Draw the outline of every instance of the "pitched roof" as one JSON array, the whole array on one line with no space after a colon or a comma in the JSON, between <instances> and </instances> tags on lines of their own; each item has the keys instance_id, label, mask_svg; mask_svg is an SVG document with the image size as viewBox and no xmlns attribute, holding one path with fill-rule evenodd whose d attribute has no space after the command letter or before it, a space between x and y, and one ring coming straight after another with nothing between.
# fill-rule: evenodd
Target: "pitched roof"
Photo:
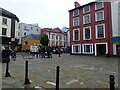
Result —
<instances>
[{"instance_id":1,"label":"pitched roof","mask_svg":"<svg viewBox=\"0 0 120 90\"><path fill-rule=\"evenodd\" d=\"M40 35L38 34L31 34L27 36L25 37L27 37L31 40L40 40Z\"/></svg>"},{"instance_id":2,"label":"pitched roof","mask_svg":"<svg viewBox=\"0 0 120 90\"><path fill-rule=\"evenodd\" d=\"M83 7L91 4L97 2L97 0L95 0L93 1L88 3L80 6L81 7L76 7L73 9L67 11L70 12L76 9L79 9ZM101 1L102 0L100 0L100 1Z\"/></svg>"},{"instance_id":3,"label":"pitched roof","mask_svg":"<svg viewBox=\"0 0 120 90\"><path fill-rule=\"evenodd\" d=\"M5 16L11 18L15 18L19 23L19 18L14 14L9 11L6 10L0 7L0 15Z\"/></svg>"}]
</instances>

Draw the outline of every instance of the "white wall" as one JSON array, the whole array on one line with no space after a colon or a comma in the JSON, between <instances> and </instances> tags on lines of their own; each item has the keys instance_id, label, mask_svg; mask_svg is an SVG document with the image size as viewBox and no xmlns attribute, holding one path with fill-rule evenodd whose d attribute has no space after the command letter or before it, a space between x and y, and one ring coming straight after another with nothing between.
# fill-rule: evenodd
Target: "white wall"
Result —
<instances>
[{"instance_id":1,"label":"white wall","mask_svg":"<svg viewBox=\"0 0 120 90\"><path fill-rule=\"evenodd\" d=\"M118 33L118 2L115 2L111 3L111 5L112 9L111 7L112 13L112 27L113 35L114 37L120 35L120 33Z\"/></svg>"},{"instance_id":2,"label":"white wall","mask_svg":"<svg viewBox=\"0 0 120 90\"><path fill-rule=\"evenodd\" d=\"M19 22L17 21L15 21L15 38L19 39L18 38L18 28Z\"/></svg>"},{"instance_id":3,"label":"white wall","mask_svg":"<svg viewBox=\"0 0 120 90\"><path fill-rule=\"evenodd\" d=\"M41 28L35 25L30 24L20 23L19 26L20 24L20 29L18 29L22 31L21 37L24 37L24 32L28 33L27 34L27 35L32 34L40 34L41 32ZM27 30L24 29L25 25L26 27ZM32 26L32 30L31 28ZM38 28L38 32L37 30Z\"/></svg>"},{"instance_id":4,"label":"white wall","mask_svg":"<svg viewBox=\"0 0 120 90\"><path fill-rule=\"evenodd\" d=\"M0 16L0 36L2 36L2 28L7 28L7 32L6 36L9 37L11 36L11 19L6 17L3 17L7 19L7 25L3 25L2 22L3 16Z\"/></svg>"},{"instance_id":5,"label":"white wall","mask_svg":"<svg viewBox=\"0 0 120 90\"><path fill-rule=\"evenodd\" d=\"M116 45L117 44L113 44L113 55L116 55L117 54Z\"/></svg>"},{"instance_id":6,"label":"white wall","mask_svg":"<svg viewBox=\"0 0 120 90\"><path fill-rule=\"evenodd\" d=\"M24 37L24 32L26 32L26 35L33 34L39 34L40 36L41 32L41 28L38 26L33 24L19 23L19 27L18 32L20 32L20 36L18 38L20 39L19 44L21 44L21 38ZM27 30L24 29L25 25L26 27ZM32 30L31 28L32 26ZM37 32L37 30L38 30L38 31Z\"/></svg>"},{"instance_id":7,"label":"white wall","mask_svg":"<svg viewBox=\"0 0 120 90\"><path fill-rule=\"evenodd\" d=\"M119 0L118 7L118 24L120 24L120 2ZM118 33L120 37L120 25L118 25Z\"/></svg>"}]
</instances>

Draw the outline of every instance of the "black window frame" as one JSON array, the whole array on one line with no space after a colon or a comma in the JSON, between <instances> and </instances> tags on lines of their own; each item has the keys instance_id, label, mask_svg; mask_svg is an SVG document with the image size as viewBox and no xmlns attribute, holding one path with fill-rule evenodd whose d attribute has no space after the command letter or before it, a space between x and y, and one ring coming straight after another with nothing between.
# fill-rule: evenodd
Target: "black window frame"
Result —
<instances>
[{"instance_id":1,"label":"black window frame","mask_svg":"<svg viewBox=\"0 0 120 90\"><path fill-rule=\"evenodd\" d=\"M7 28L2 28L2 35L7 35Z\"/></svg>"}]
</instances>

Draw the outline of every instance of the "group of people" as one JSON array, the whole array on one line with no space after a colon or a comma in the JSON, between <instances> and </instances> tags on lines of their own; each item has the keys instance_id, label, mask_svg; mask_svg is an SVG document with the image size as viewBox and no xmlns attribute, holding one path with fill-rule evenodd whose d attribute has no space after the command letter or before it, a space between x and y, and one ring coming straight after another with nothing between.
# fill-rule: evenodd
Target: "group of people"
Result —
<instances>
[{"instance_id":1,"label":"group of people","mask_svg":"<svg viewBox=\"0 0 120 90\"><path fill-rule=\"evenodd\" d=\"M36 55L38 57L45 58L47 55L47 58L52 58L52 51L51 47L39 46L35 45L31 45L30 48L30 52L34 57Z\"/></svg>"},{"instance_id":2,"label":"group of people","mask_svg":"<svg viewBox=\"0 0 120 90\"><path fill-rule=\"evenodd\" d=\"M52 55L54 48L47 46L43 46L31 45L30 48L30 52L32 55L38 57L36 58L40 57L43 58L47 57L48 58L52 58ZM56 48L55 48L57 52L58 55L59 53L59 58L61 53L61 49L62 48L58 47Z\"/></svg>"}]
</instances>

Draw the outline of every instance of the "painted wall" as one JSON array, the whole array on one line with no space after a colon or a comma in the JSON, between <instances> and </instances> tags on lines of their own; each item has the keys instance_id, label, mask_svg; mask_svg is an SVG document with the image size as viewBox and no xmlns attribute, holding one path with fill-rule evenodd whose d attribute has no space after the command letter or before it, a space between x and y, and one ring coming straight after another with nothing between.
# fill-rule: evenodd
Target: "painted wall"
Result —
<instances>
[{"instance_id":1,"label":"painted wall","mask_svg":"<svg viewBox=\"0 0 120 90\"><path fill-rule=\"evenodd\" d=\"M119 3L115 2L111 4L112 10L112 26L113 36L117 36L120 35L119 33L118 35L118 4Z\"/></svg>"},{"instance_id":2,"label":"painted wall","mask_svg":"<svg viewBox=\"0 0 120 90\"><path fill-rule=\"evenodd\" d=\"M21 38L24 37L24 33L26 32L26 35L33 34L41 34L41 29L38 25L30 24L23 23L19 23L19 27L18 31L20 34L20 36L18 36L19 40L19 44L21 44ZM26 25L26 30L25 28Z\"/></svg>"},{"instance_id":3,"label":"painted wall","mask_svg":"<svg viewBox=\"0 0 120 90\"><path fill-rule=\"evenodd\" d=\"M15 38L19 39L18 36L18 28L19 22L15 21Z\"/></svg>"},{"instance_id":4,"label":"painted wall","mask_svg":"<svg viewBox=\"0 0 120 90\"><path fill-rule=\"evenodd\" d=\"M67 39L65 34L64 34L60 32L53 31L48 29L47 30L43 29L41 33L41 35L48 34L49 40L50 40L49 45L52 46L59 46L61 42L61 46L64 46L64 43L66 47L66 44L67 40L65 39ZM52 41L54 44L55 45L52 45ZM52 38L53 35L54 38ZM58 37L58 39L55 38ZM58 45L55 44L58 43ZM61 36L61 40L60 38Z\"/></svg>"},{"instance_id":5,"label":"painted wall","mask_svg":"<svg viewBox=\"0 0 120 90\"><path fill-rule=\"evenodd\" d=\"M119 4L118 7L119 5L118 10L118 24L120 24L120 1L117 3ZM120 37L120 25L118 27L118 32Z\"/></svg>"},{"instance_id":6,"label":"painted wall","mask_svg":"<svg viewBox=\"0 0 120 90\"><path fill-rule=\"evenodd\" d=\"M112 54L113 50L112 41L112 25L111 21L112 23L111 12L111 6L110 2L104 2L104 9L95 10L95 3L90 3L90 12L86 14L91 14L90 15L91 23L89 24L84 25L83 22L83 17L85 14L83 14L83 7L79 8L79 11L80 15L78 16L73 16L73 11L70 11L69 16L69 21L70 23L69 22L70 28L70 45L72 46L74 44L86 44L90 43L88 44L92 43L90 44L94 43L92 44L97 43L103 43L101 42L106 43L108 43L108 49L110 54ZM96 25L100 25L98 24L105 24L105 38L103 39L96 39ZM91 35L91 40L83 40L83 28L88 26L91 26L91 33L92 37ZM100 10L104 10L104 20L102 21L96 22L95 19L95 12ZM73 29L77 29L78 27L80 31L80 41L73 41ZM80 22L79 26L73 26L73 18L76 18L74 17L79 17Z\"/></svg>"},{"instance_id":7,"label":"painted wall","mask_svg":"<svg viewBox=\"0 0 120 90\"><path fill-rule=\"evenodd\" d=\"M0 36L2 36L2 28L7 28L7 32L6 36L9 37L11 37L11 19L6 17L3 17L7 19L7 25L3 25L2 22L3 16L0 16Z\"/></svg>"},{"instance_id":8,"label":"painted wall","mask_svg":"<svg viewBox=\"0 0 120 90\"><path fill-rule=\"evenodd\" d=\"M27 36L26 38L22 38L22 49L23 51L30 50L30 46L35 44L38 45L39 44L40 46L40 41L38 40L30 40ZM24 43L26 40L28 44L26 45L24 45Z\"/></svg>"},{"instance_id":9,"label":"painted wall","mask_svg":"<svg viewBox=\"0 0 120 90\"><path fill-rule=\"evenodd\" d=\"M27 35L32 34L40 34L41 32L41 28L35 25L30 24L20 23L19 26L19 30L23 31L22 32L21 37L24 37L24 32L28 33L27 34ZM26 25L26 29L24 28ZM32 28L32 29L31 30L31 28Z\"/></svg>"}]
</instances>

